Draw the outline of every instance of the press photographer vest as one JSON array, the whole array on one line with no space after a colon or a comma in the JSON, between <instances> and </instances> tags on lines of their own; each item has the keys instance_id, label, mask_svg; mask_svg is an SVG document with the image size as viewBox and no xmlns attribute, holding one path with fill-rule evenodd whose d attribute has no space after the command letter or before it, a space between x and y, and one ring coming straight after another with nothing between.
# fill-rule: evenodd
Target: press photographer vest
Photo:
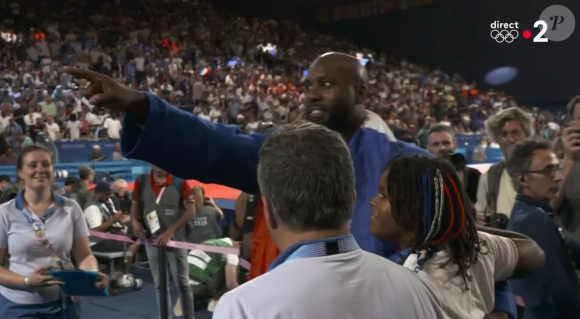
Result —
<instances>
[{"instance_id":1,"label":"press photographer vest","mask_svg":"<svg viewBox=\"0 0 580 319\"><path fill-rule=\"evenodd\" d=\"M174 184L165 186L162 196L159 200L159 204L156 204L156 200L158 195L154 194L148 175L141 175L140 178L141 190L141 203L143 208L142 219L149 236L155 238L164 232L169 227L177 222L184 213L180 192ZM153 211L156 211L159 220L160 230L155 234L151 234L147 220L147 215ZM182 227L176 230L172 240L179 241L184 241L186 237L185 234L185 227Z\"/></svg>"},{"instance_id":2,"label":"press photographer vest","mask_svg":"<svg viewBox=\"0 0 580 319\"><path fill-rule=\"evenodd\" d=\"M214 208L205 206L200 209L202 210L197 211L193 220L193 230L189 236L187 241L192 243L199 244L208 240L216 239L217 238L222 238L221 229L216 218L217 212Z\"/></svg>"},{"instance_id":3,"label":"press photographer vest","mask_svg":"<svg viewBox=\"0 0 580 319\"><path fill-rule=\"evenodd\" d=\"M487 176L488 188L486 196L487 204L487 211L493 210L497 213L509 214L511 212L497 212L497 200L499 196L500 186L501 177L505 168L505 163L506 162L502 161L495 164L491 165L487 172Z\"/></svg>"}]
</instances>

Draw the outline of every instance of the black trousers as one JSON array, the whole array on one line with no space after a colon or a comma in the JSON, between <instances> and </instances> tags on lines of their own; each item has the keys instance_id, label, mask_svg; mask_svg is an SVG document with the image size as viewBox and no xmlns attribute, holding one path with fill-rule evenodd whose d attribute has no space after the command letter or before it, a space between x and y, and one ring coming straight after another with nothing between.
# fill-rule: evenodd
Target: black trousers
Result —
<instances>
[{"instance_id":1,"label":"black trousers","mask_svg":"<svg viewBox=\"0 0 580 319\"><path fill-rule=\"evenodd\" d=\"M91 245L91 250L94 252L108 253L119 252L124 251L125 248L123 243L116 241L104 240L99 242L92 246Z\"/></svg>"}]
</instances>

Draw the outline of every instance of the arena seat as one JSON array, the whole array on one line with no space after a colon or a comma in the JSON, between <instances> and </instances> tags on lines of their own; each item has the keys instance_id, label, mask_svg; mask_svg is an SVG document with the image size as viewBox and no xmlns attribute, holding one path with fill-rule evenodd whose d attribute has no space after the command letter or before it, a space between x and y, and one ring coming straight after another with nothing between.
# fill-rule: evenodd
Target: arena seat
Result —
<instances>
[{"instance_id":1,"label":"arena seat","mask_svg":"<svg viewBox=\"0 0 580 319\"><path fill-rule=\"evenodd\" d=\"M104 261L109 270L108 274L110 279L113 280L118 279L115 275L115 261L122 260L123 263L126 257L132 257L132 253L127 251L127 246L124 242L123 247L125 248L121 251L115 252L92 252L97 259L97 260ZM97 243L91 242L91 247Z\"/></svg>"}]
</instances>

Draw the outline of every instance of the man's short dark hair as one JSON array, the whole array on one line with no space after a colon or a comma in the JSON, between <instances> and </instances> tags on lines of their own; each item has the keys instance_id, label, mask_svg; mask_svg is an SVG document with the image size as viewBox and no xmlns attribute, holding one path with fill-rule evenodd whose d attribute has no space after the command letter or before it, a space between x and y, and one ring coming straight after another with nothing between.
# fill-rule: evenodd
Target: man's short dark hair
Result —
<instances>
[{"instance_id":1,"label":"man's short dark hair","mask_svg":"<svg viewBox=\"0 0 580 319\"><path fill-rule=\"evenodd\" d=\"M518 193L523 189L515 177L518 174L522 174L529 170L533 159L534 153L539 150L548 150L552 151L552 143L548 140L541 140L527 139L515 144L508 153L507 159L505 163L507 171L512 179L515 189Z\"/></svg>"},{"instance_id":2,"label":"man's short dark hair","mask_svg":"<svg viewBox=\"0 0 580 319\"><path fill-rule=\"evenodd\" d=\"M580 95L577 95L579 96L576 96L568 103L567 108L567 112L572 119L574 119L574 112L576 107L580 102Z\"/></svg>"},{"instance_id":3,"label":"man's short dark hair","mask_svg":"<svg viewBox=\"0 0 580 319\"><path fill-rule=\"evenodd\" d=\"M354 169L348 147L340 134L320 125L304 122L286 125L271 133L261 148L258 170L258 180L261 193L267 198L272 207L275 218L283 227L291 231L302 231L340 229L351 220L354 206L355 184Z\"/></svg>"},{"instance_id":4,"label":"man's short dark hair","mask_svg":"<svg viewBox=\"0 0 580 319\"><path fill-rule=\"evenodd\" d=\"M0 175L0 182L5 182L10 183L10 177L7 175Z\"/></svg>"},{"instance_id":5,"label":"man's short dark hair","mask_svg":"<svg viewBox=\"0 0 580 319\"><path fill-rule=\"evenodd\" d=\"M86 180L90 178L90 176L93 172L92 168L88 166L82 165L84 166L80 166L78 169L79 178L82 180Z\"/></svg>"},{"instance_id":6,"label":"man's short dark hair","mask_svg":"<svg viewBox=\"0 0 580 319\"><path fill-rule=\"evenodd\" d=\"M436 125L432 125L429 130L429 135L436 133L446 132L450 134L453 138L454 133L452 128L451 127L451 126L444 124L434 124Z\"/></svg>"},{"instance_id":7,"label":"man's short dark hair","mask_svg":"<svg viewBox=\"0 0 580 319\"><path fill-rule=\"evenodd\" d=\"M418 141L410 130L404 129L399 129L394 129L392 134L396 137L395 138L401 141L411 144L419 145Z\"/></svg>"}]
</instances>

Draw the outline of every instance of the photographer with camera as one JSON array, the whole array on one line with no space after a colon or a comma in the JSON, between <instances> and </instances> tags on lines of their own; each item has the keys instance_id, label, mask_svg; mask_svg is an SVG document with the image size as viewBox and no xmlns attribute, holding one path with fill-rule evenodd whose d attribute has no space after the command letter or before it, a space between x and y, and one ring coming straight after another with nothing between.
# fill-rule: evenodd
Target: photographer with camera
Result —
<instances>
[{"instance_id":1,"label":"photographer with camera","mask_svg":"<svg viewBox=\"0 0 580 319\"><path fill-rule=\"evenodd\" d=\"M564 153L564 157L562 163L562 174L563 178L560 185L558 196L550 203L559 218L559 223L563 226L565 234L580 242L580 142L580 96L576 96L568 105L568 113L572 120L567 128L563 132L561 139Z\"/></svg>"},{"instance_id":2,"label":"photographer with camera","mask_svg":"<svg viewBox=\"0 0 580 319\"><path fill-rule=\"evenodd\" d=\"M127 182L123 179L117 179L112 185L113 194L112 199L115 206L117 208L122 212L126 214L129 214L131 207L131 195L129 189L128 191L128 186Z\"/></svg>"},{"instance_id":3,"label":"photographer with camera","mask_svg":"<svg viewBox=\"0 0 580 319\"><path fill-rule=\"evenodd\" d=\"M467 159L461 154L456 154L457 145L454 136L454 132L450 126L443 124L438 124L431 126L428 137L427 150L439 158L449 161L461 178L465 190L472 205L477 201L477 190L480 178L482 174L479 170L467 166Z\"/></svg>"},{"instance_id":4,"label":"photographer with camera","mask_svg":"<svg viewBox=\"0 0 580 319\"><path fill-rule=\"evenodd\" d=\"M513 182L505 168L505 161L503 160L491 166L488 171L481 176L478 187L477 198L475 205L478 220L482 225L488 216L496 219L501 218L506 224L515 203L516 193L514 189ZM512 107L502 111L491 117L485 122L487 133L491 141L498 143L505 158L511 146L533 135L533 118L518 107Z\"/></svg>"},{"instance_id":5,"label":"photographer with camera","mask_svg":"<svg viewBox=\"0 0 580 319\"><path fill-rule=\"evenodd\" d=\"M195 200L196 213L194 219L194 230L190 235L189 242L196 243L201 243L205 241L220 238L222 235L222 231L219 225L219 220L223 219L223 213L219 207L215 203L211 197L206 197L204 188L200 186L196 186L193 190L194 202Z\"/></svg>"},{"instance_id":6,"label":"photographer with camera","mask_svg":"<svg viewBox=\"0 0 580 319\"><path fill-rule=\"evenodd\" d=\"M117 211L111 199L112 195L112 190L109 184L105 182L100 182L95 186L94 195L88 200L84 209L84 215L90 229L95 231L126 235L128 234L128 229L127 225L131 222L130 216ZM116 265L116 272L113 289L113 293L118 288L129 288L138 289L142 288L142 281L139 279L134 279L131 274L126 274L131 262L127 262L123 265ZM125 244L119 241L105 240L94 237L90 237L91 242L95 243L91 248L93 252L101 252L105 253L116 252L123 252L125 249ZM135 256L140 244L131 244L128 248L128 252Z\"/></svg>"},{"instance_id":7,"label":"photographer with camera","mask_svg":"<svg viewBox=\"0 0 580 319\"><path fill-rule=\"evenodd\" d=\"M512 211L508 226L509 230L528 236L538 244L545 253L545 261L542 268L529 274L524 278L511 281L514 293L523 298L525 305L524 319L553 319L580 318L580 287L577 280L575 271L580 260L580 247L577 243L565 239L553 221L553 211L550 203L558 194L563 177L561 173L562 165L552 150L552 144L546 140L525 140L515 145L511 151L506 162L506 169L514 182L514 186L517 192L516 201Z\"/></svg>"}]
</instances>

